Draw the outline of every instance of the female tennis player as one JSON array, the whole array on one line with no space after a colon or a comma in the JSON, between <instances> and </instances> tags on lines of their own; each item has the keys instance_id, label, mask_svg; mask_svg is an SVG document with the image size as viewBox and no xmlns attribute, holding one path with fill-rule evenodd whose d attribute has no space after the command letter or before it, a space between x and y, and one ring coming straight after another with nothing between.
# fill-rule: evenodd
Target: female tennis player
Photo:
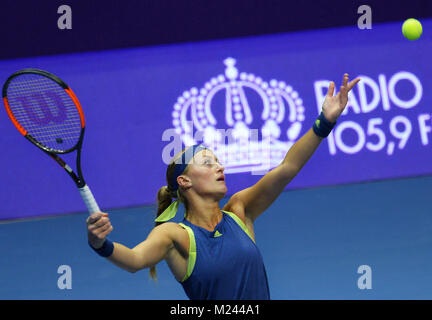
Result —
<instances>
[{"instance_id":1,"label":"female tennis player","mask_svg":"<svg viewBox=\"0 0 432 320\"><path fill-rule=\"evenodd\" d=\"M349 82L348 74L344 74L343 83L338 93L334 96L335 83L331 81L322 107L322 111L312 128L292 146L281 163L261 178L256 184L233 195L222 209L218 205L227 192L223 167L213 152L199 144L187 148L175 156L167 168L167 186L163 186L158 193L158 208L155 228L151 231L146 240L131 249L119 243L113 243L105 237L113 230L107 213L93 213L87 220L88 238L90 246L99 254L121 268L133 272L149 267L151 276L156 277L155 266L164 259L178 282L180 282L189 298L195 300L199 299L262 300L270 299L267 277L262 257L255 243L254 222L276 199L286 186L298 173L315 151L323 139L329 134L346 105L348 100L348 93L360 79ZM184 204L186 213L182 223L169 222L176 214L179 202Z\"/></svg>"}]
</instances>

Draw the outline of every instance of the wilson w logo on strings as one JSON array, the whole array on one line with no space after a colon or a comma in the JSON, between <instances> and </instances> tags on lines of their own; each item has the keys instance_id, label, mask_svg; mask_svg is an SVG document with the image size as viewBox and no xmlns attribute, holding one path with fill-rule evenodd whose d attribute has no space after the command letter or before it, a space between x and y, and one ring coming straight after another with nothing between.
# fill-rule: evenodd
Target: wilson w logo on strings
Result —
<instances>
[{"instance_id":1,"label":"wilson w logo on strings","mask_svg":"<svg viewBox=\"0 0 432 320\"><path fill-rule=\"evenodd\" d=\"M24 110L24 114L18 111L14 113L17 118L26 115L34 125L43 126L53 123L64 123L67 119L67 108L60 95L53 91L45 91L43 92L39 92L28 95L17 96L13 98L19 103L20 109Z\"/></svg>"}]
</instances>

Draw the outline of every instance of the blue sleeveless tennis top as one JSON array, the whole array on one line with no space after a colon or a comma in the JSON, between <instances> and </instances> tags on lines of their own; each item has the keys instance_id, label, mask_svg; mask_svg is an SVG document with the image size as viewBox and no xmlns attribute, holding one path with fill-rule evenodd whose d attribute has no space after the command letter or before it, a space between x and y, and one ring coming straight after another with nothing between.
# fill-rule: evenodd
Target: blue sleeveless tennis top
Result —
<instances>
[{"instance_id":1,"label":"blue sleeveless tennis top","mask_svg":"<svg viewBox=\"0 0 432 320\"><path fill-rule=\"evenodd\" d=\"M188 265L187 273L181 283L187 296L192 300L269 300L270 296L266 272L262 256L243 221L232 212L222 211L224 216L213 232L194 225L185 219L180 223L188 232L190 241Z\"/></svg>"}]
</instances>

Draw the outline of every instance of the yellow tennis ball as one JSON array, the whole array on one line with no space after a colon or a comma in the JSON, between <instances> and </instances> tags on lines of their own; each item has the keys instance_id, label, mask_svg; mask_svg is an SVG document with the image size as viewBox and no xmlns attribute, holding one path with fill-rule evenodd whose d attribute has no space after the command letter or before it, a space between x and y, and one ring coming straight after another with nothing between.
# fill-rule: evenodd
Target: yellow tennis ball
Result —
<instances>
[{"instance_id":1,"label":"yellow tennis ball","mask_svg":"<svg viewBox=\"0 0 432 320\"><path fill-rule=\"evenodd\" d=\"M402 32L405 37L410 40L416 40L421 36L422 32L422 26L420 22L416 19L410 18L405 21L402 26Z\"/></svg>"}]
</instances>

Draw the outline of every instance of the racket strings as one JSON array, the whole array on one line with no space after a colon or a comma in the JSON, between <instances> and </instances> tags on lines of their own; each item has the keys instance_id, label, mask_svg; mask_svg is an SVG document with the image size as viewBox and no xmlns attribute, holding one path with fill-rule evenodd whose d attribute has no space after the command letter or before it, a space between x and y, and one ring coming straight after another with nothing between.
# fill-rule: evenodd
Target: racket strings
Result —
<instances>
[{"instance_id":1,"label":"racket strings","mask_svg":"<svg viewBox=\"0 0 432 320\"><path fill-rule=\"evenodd\" d=\"M78 143L81 133L81 119L77 108L71 98L60 85L50 79L40 75L34 74L23 74L12 79L7 89L7 97L12 114L20 125L36 140L40 143L49 148L64 151L72 148Z\"/></svg>"}]
</instances>

